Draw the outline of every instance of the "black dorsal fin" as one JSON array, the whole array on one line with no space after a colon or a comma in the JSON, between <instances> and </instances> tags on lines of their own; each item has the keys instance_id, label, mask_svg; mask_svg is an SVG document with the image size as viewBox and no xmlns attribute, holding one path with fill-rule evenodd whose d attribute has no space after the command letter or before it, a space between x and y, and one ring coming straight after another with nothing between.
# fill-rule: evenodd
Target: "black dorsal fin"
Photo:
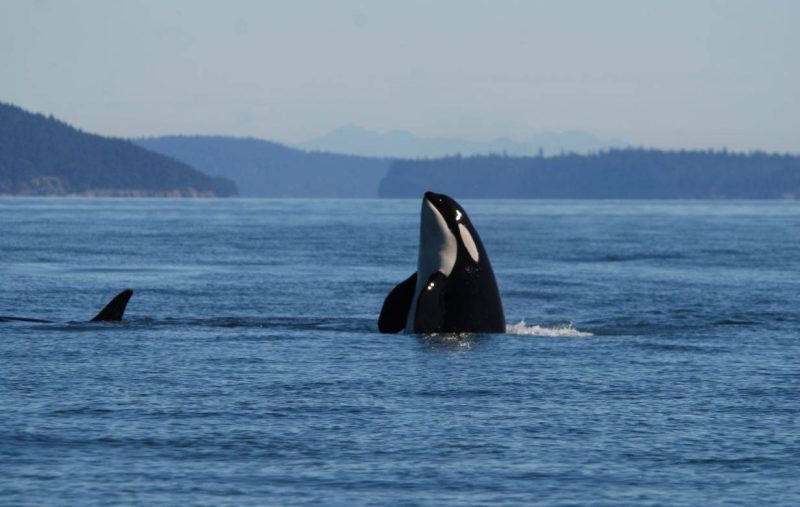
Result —
<instances>
[{"instance_id":1,"label":"black dorsal fin","mask_svg":"<svg viewBox=\"0 0 800 507\"><path fill-rule=\"evenodd\" d=\"M398 333L404 329L416 287L417 274L416 272L407 279L396 286L387 296L383 304L378 322L378 328L381 333Z\"/></svg>"},{"instance_id":2,"label":"black dorsal fin","mask_svg":"<svg viewBox=\"0 0 800 507\"><path fill-rule=\"evenodd\" d=\"M91 321L96 322L121 321L129 300L134 292L130 289L125 289L112 299Z\"/></svg>"}]
</instances>

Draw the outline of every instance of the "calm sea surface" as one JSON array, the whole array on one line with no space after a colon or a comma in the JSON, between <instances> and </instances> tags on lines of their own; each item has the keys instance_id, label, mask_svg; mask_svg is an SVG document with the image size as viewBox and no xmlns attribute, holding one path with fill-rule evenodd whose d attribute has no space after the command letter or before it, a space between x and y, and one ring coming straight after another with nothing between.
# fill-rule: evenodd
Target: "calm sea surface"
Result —
<instances>
[{"instance_id":1,"label":"calm sea surface","mask_svg":"<svg viewBox=\"0 0 800 507\"><path fill-rule=\"evenodd\" d=\"M376 319L385 294L415 269L420 201L0 199L0 314L49 319L57 323L0 322L0 504L5 505L658 505L800 505L800 202L641 202L463 201L491 256L510 325L508 334L447 337L377 334ZM135 289L123 324L85 323L114 295L127 286Z\"/></svg>"}]
</instances>

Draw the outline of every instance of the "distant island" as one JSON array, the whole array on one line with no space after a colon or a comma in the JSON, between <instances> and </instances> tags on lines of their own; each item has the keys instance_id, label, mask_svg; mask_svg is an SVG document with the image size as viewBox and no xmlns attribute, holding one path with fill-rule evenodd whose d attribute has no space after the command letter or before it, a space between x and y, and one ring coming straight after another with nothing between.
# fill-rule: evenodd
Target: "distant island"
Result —
<instances>
[{"instance_id":1,"label":"distant island","mask_svg":"<svg viewBox=\"0 0 800 507\"><path fill-rule=\"evenodd\" d=\"M337 197L341 198L418 197L428 189L449 193L462 198L643 199L792 199L800 197L800 156L759 153L744 154L721 151L670 151L628 148L607 150L594 153L520 157L502 155L460 156L426 159L397 159L354 156L308 151L258 139L211 136L171 136L135 140L141 146L174 158L212 175L233 179L245 197Z\"/></svg>"},{"instance_id":2,"label":"distant island","mask_svg":"<svg viewBox=\"0 0 800 507\"><path fill-rule=\"evenodd\" d=\"M235 196L237 192L246 197L295 198L330 198L419 197L426 189L447 193L459 198L570 199L797 199L800 195L800 156L757 152L747 154L716 150L669 151L633 148L607 148L592 153L548 155L544 150L536 156L484 155L405 159L349 155L305 150L259 139L218 136L173 136L124 140L85 133L58 120L0 103L0 195L162 196Z\"/></svg>"},{"instance_id":3,"label":"distant island","mask_svg":"<svg viewBox=\"0 0 800 507\"><path fill-rule=\"evenodd\" d=\"M147 150L126 140L109 138L83 132L50 116L31 113L12 105L0 103L0 195L45 196L101 196L224 197L237 195L236 184L226 179L209 177L186 164Z\"/></svg>"},{"instance_id":4,"label":"distant island","mask_svg":"<svg viewBox=\"0 0 800 507\"><path fill-rule=\"evenodd\" d=\"M452 194L463 198L628 199L794 199L800 197L800 156L759 153L741 154L724 151L666 151L647 149L613 149L590 155L571 154L553 157L522 157L496 156L452 157L429 160L399 160L393 163L387 175L380 183L379 192L380 197L417 197L429 189Z\"/></svg>"},{"instance_id":5,"label":"distant island","mask_svg":"<svg viewBox=\"0 0 800 507\"><path fill-rule=\"evenodd\" d=\"M243 197L343 198L375 198L381 180L387 173L392 160L387 158L354 156L319 152L311 152L260 139L217 136L168 136L133 140L140 146L173 158L211 175L232 179L236 182Z\"/></svg>"}]
</instances>

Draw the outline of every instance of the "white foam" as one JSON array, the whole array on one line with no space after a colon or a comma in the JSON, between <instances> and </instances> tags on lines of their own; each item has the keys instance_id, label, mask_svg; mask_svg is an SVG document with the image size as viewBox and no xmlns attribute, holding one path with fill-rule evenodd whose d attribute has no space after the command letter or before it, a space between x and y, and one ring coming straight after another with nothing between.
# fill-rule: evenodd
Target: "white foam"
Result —
<instances>
[{"instance_id":1,"label":"white foam","mask_svg":"<svg viewBox=\"0 0 800 507\"><path fill-rule=\"evenodd\" d=\"M544 327L537 325L527 326L524 320L514 324L508 324L506 331L508 334L521 335L541 336L560 337L583 337L594 336L589 332L580 331L576 329L571 325L554 327Z\"/></svg>"}]
</instances>

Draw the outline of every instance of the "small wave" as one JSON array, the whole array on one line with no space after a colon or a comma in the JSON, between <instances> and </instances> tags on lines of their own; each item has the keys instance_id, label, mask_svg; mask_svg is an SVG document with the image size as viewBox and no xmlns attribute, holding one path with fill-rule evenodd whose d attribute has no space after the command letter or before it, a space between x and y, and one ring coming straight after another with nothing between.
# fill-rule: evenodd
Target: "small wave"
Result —
<instances>
[{"instance_id":1,"label":"small wave","mask_svg":"<svg viewBox=\"0 0 800 507\"><path fill-rule=\"evenodd\" d=\"M569 325L553 327L544 327L537 325L527 326L523 319L519 323L507 325L507 334L541 336L562 337L583 337L594 336L589 332L580 331Z\"/></svg>"},{"instance_id":2,"label":"small wave","mask_svg":"<svg viewBox=\"0 0 800 507\"><path fill-rule=\"evenodd\" d=\"M742 326L758 324L758 322L745 319L730 318L726 319L719 320L714 322L714 325L725 326Z\"/></svg>"}]
</instances>

